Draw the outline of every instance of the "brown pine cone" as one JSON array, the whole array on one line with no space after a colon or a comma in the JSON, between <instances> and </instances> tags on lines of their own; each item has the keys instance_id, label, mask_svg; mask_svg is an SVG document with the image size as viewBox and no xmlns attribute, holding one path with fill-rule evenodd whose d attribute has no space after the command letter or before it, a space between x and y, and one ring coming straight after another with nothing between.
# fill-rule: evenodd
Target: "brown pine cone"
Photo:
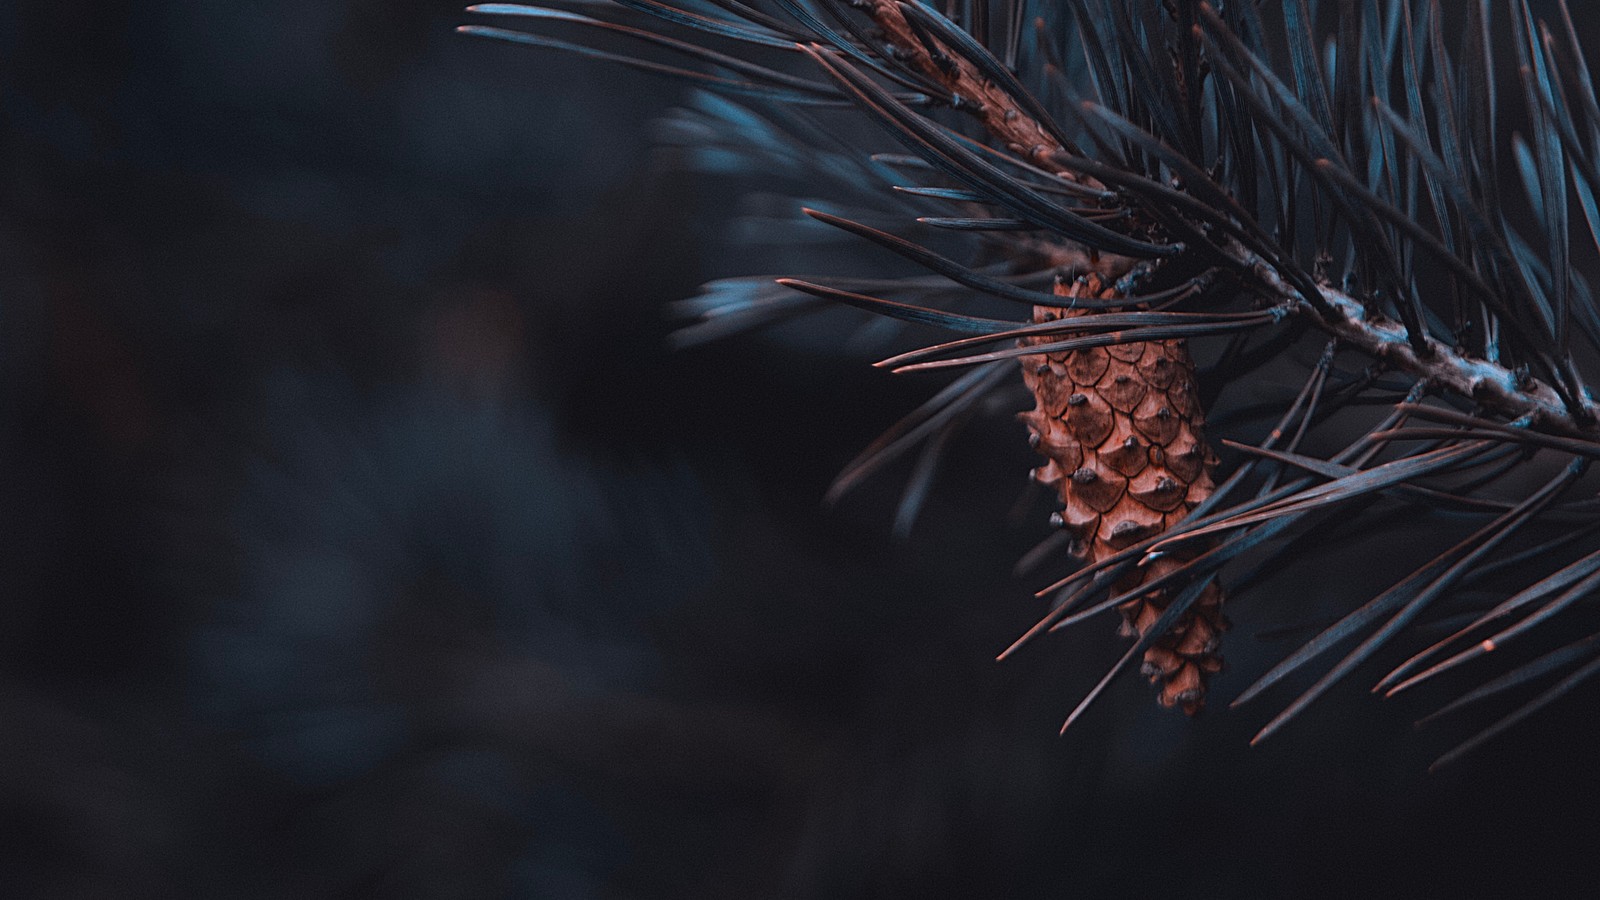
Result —
<instances>
[{"instance_id":1,"label":"brown pine cone","mask_svg":"<svg viewBox=\"0 0 1600 900\"><path fill-rule=\"evenodd\" d=\"M1215 490L1211 472L1217 460L1205 441L1192 360L1183 339L1134 343L1023 357L1023 377L1036 398L1036 407L1020 416L1036 437L1036 448L1048 461L1034 472L1035 480L1056 490L1063 506L1058 520L1074 539L1074 551L1088 564L1170 528ZM1221 612L1222 592L1213 582L1167 634L1159 638L1144 654L1143 673L1161 686L1160 703L1194 713L1203 703L1206 676L1222 668L1217 646L1226 624ZM1174 594L1165 590L1119 606L1124 636L1143 635L1159 618ZM1058 295L1108 299L1117 296L1115 288L1096 273L1057 287ZM1120 593L1181 564L1178 556L1163 556L1138 567L1113 587ZM1035 322L1095 313L1088 311L1035 306ZM1046 343L1060 338L1044 336L1027 339L1025 343Z\"/></svg>"}]
</instances>

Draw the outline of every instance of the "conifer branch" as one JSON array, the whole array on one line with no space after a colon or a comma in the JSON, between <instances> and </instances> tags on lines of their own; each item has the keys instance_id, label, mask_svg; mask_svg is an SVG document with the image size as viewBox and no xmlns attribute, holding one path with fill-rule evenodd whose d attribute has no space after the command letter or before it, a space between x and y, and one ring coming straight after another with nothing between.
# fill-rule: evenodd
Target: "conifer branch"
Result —
<instances>
[{"instance_id":1,"label":"conifer branch","mask_svg":"<svg viewBox=\"0 0 1600 900\"><path fill-rule=\"evenodd\" d=\"M1390 368L1410 375L1431 388L1449 392L1532 431L1593 442L1600 451L1600 405L1585 397L1575 414L1552 387L1531 375L1464 354L1429 336L1424 336L1421 352L1408 338L1402 325L1369 315L1368 307L1349 295L1328 286L1319 286L1320 293L1333 315L1324 314L1303 302L1299 292L1264 264L1256 269L1267 289L1266 295L1277 299L1282 309L1301 315L1345 345L1361 351Z\"/></svg>"},{"instance_id":2,"label":"conifer branch","mask_svg":"<svg viewBox=\"0 0 1600 900\"><path fill-rule=\"evenodd\" d=\"M1432 337L1370 313L1368 305L1328 285L1319 283L1313 296L1289 284L1280 268L1235 243L1224 248L1237 270L1255 275L1260 296L1269 306L1287 315L1300 315L1341 342L1436 389L1449 392L1534 431L1600 442L1600 405L1583 396L1570 408L1556 390L1533 376L1460 353ZM1091 177L1057 163L1069 152L1058 126L1041 120L1042 109L999 62L927 7L898 0L861 0L861 7L881 29L893 58L940 84L958 108L978 117L995 141L1057 177L1097 188L1104 187ZM1091 268L1112 281L1128 273L1136 260L1101 253ZM940 22L941 26L933 36L916 22ZM957 49L946 45L942 38L961 42Z\"/></svg>"},{"instance_id":3,"label":"conifer branch","mask_svg":"<svg viewBox=\"0 0 1600 900\"><path fill-rule=\"evenodd\" d=\"M1473 534L1321 632L1245 693L1245 701L1347 638L1363 640L1261 732L1265 737L1399 638L1442 597L1496 579L1515 581L1508 600L1392 671L1379 688L1406 691L1558 616L1598 591L1600 500L1572 498L1600 447L1600 412L1583 372L1600 354L1600 310L1585 274L1600 247L1600 102L1564 4L1559 30L1535 21L1523 0L1501 22L1487 0L1468 5L1459 50L1450 51L1439 3L1339 4L1334 28L1302 0L1277 5L1189 0L1075 0L1057 5L1009 0L771 0L767 10L740 0L616 0L629 10L712 40L716 47L567 11L496 3L473 11L634 40L651 49L640 56L510 30L469 26L467 32L623 63L776 108L852 107L910 151L845 161L806 142L814 120L789 131L730 101L701 101L695 133L725 160L731 152L879 203L954 205L954 214L912 214L919 223L1004 250L1005 264L984 266L834 213L804 209L809 219L908 259L933 274L921 278L785 280L722 280L689 305L701 318L686 341L780 320L824 300L958 336L880 361L896 371L973 367L852 461L828 497L924 445L895 525L907 527L925 493L944 441L1004 386L1005 360L1018 359L1036 405L1021 416L1046 463L1033 476L1054 489L1065 537L1040 546L1073 550L1078 568L1039 593L1055 604L1002 658L1040 635L1118 609L1134 645L1067 718L1072 722L1137 655L1168 705L1198 708L1223 625L1220 588L1239 567L1248 583L1372 508L1417 515L1437 506L1484 518ZM1288 409L1268 410L1276 425L1219 479L1205 438L1206 400L1285 352L1313 327L1332 339ZM1447 706L1448 710L1562 671L1566 678L1444 759L1449 761L1600 671L1600 645L1587 638L1549 653ZM1321 422L1372 405L1368 429L1333 453L1312 450ZM1566 463L1543 487L1508 498L1501 486L1538 452ZM1573 530L1551 559L1515 544L1523 534L1553 522ZM1031 307L1026 322L962 311L974 294ZM1227 341L1202 386L1186 340ZM1496 57L1510 52L1520 96L1500 97ZM809 76L755 61L775 54L816 64ZM1334 365L1339 349L1364 354L1368 370L1350 374ZM1503 140L1508 109L1526 120L1526 133ZM1038 11L1033 50L1024 48L1024 10ZM882 181L908 173L926 182L881 192ZM1479 645L1469 638L1493 620L1500 631ZM1455 398L1455 409L1421 401L1427 393ZM688 68L660 61L661 52L691 60Z\"/></svg>"}]
</instances>

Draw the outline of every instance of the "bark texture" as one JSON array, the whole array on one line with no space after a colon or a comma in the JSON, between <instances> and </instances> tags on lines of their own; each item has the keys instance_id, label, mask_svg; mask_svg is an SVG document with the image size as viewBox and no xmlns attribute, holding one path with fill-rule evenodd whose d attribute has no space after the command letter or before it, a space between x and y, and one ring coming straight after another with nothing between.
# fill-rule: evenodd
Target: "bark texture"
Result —
<instances>
[{"instance_id":1,"label":"bark texture","mask_svg":"<svg viewBox=\"0 0 1600 900\"><path fill-rule=\"evenodd\" d=\"M1063 505L1058 523L1074 537L1074 550L1087 564L1166 530L1212 493L1215 458L1203 436L1204 414L1199 403L1192 360L1183 339L1135 343L1023 357L1023 376L1036 401L1035 409L1021 415L1046 463L1033 471L1035 480L1055 491ZM1167 635L1160 637L1144 654L1143 671L1160 689L1160 703L1193 713L1202 706L1206 676L1221 669L1218 640L1226 624L1221 611L1223 594L1213 582ZM1173 595L1164 591L1121 605L1123 635L1143 635L1158 619ZM1116 289L1097 273L1058 286L1057 293L1073 297L1114 298ZM1164 555L1139 566L1115 587L1124 592L1179 565L1179 558ZM1094 313L1082 310L1035 307L1035 322ZM1055 337L1030 338L1024 343L1046 343Z\"/></svg>"}]
</instances>

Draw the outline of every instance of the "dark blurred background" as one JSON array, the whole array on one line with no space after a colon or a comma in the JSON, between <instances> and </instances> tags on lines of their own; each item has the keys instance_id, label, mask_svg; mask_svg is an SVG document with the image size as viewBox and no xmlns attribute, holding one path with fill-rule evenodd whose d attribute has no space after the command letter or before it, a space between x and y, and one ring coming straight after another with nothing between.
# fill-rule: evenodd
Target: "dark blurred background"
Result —
<instances>
[{"instance_id":1,"label":"dark blurred background","mask_svg":"<svg viewBox=\"0 0 1600 900\"><path fill-rule=\"evenodd\" d=\"M1089 624L997 666L992 657L1042 611L1012 563L1046 532L1043 506L1014 515L1030 461L1020 428L1003 417L960 439L909 542L890 537L900 469L830 511L819 502L838 467L933 386L870 371L833 319L673 354L666 305L714 276L795 271L794 260L729 253L729 230L760 226L730 180L684 166L654 120L693 97L645 74L458 36L456 0L304 0L219 4L185 0L13 0L0 10L0 897L1386 897L1592 895L1598 802L1591 690L1434 777L1426 764L1486 719L1410 729L1444 694L1378 702L1355 680L1261 748L1245 746L1268 710L1224 704L1294 645L1257 631L1324 620L1405 567L1347 551L1290 570L1240 606L1213 708L1192 721L1157 707L1139 678L1127 677L1065 738L1059 721L1124 647L1108 622Z\"/></svg>"}]
</instances>

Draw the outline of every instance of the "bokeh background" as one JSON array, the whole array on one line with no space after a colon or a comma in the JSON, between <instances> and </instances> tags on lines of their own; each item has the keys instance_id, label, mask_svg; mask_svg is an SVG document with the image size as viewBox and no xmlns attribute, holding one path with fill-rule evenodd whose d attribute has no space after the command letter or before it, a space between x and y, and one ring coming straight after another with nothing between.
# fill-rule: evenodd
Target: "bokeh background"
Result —
<instances>
[{"instance_id":1,"label":"bokeh background","mask_svg":"<svg viewBox=\"0 0 1600 900\"><path fill-rule=\"evenodd\" d=\"M1065 738L1059 720L1124 648L1111 623L1089 624L997 666L992 657L1042 611L1012 563L1048 530L1023 493L1029 458L1020 427L1001 416L956 440L926 511L904 542L891 535L900 468L830 510L819 503L837 469L935 384L875 373L854 319L834 316L681 352L668 350L669 304L715 276L848 269L772 221L774 197L746 196L747 180L690 161L660 117L700 100L651 75L461 37L455 0L16 0L0 5L0 895L8 897L1354 897L1577 896L1594 891L1598 804L1593 690L1577 696L1449 770L1428 777L1426 764L1486 719L1411 730L1446 694L1377 702L1354 680L1269 743L1245 746L1270 710L1213 708L1192 721L1155 707L1146 685L1127 677ZM1290 650L1287 641L1405 569L1382 552L1347 547L1292 568L1237 608L1222 701Z\"/></svg>"}]
</instances>

